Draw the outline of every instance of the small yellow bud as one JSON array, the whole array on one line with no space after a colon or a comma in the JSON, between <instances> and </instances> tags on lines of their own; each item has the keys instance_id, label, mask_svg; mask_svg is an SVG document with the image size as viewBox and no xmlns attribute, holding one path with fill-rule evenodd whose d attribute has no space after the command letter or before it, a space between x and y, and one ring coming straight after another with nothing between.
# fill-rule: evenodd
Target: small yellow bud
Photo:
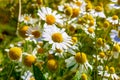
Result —
<instances>
[{"instance_id":1,"label":"small yellow bud","mask_svg":"<svg viewBox=\"0 0 120 80\"><path fill-rule=\"evenodd\" d=\"M77 17L79 15L80 11L80 9L78 8L73 8L73 12L72 17Z\"/></svg>"},{"instance_id":2,"label":"small yellow bud","mask_svg":"<svg viewBox=\"0 0 120 80\"><path fill-rule=\"evenodd\" d=\"M84 72L81 77L82 80L88 80L87 77L87 76Z\"/></svg>"},{"instance_id":3,"label":"small yellow bud","mask_svg":"<svg viewBox=\"0 0 120 80\"><path fill-rule=\"evenodd\" d=\"M24 38L28 37L26 35L26 31L28 30L29 26L24 26L20 28L19 31L20 36L22 36Z\"/></svg>"},{"instance_id":4,"label":"small yellow bud","mask_svg":"<svg viewBox=\"0 0 120 80\"><path fill-rule=\"evenodd\" d=\"M31 67L34 62L35 64L36 59L35 56L31 55L26 55L24 59L24 64L29 67Z\"/></svg>"},{"instance_id":5,"label":"small yellow bud","mask_svg":"<svg viewBox=\"0 0 120 80\"><path fill-rule=\"evenodd\" d=\"M48 69L52 71L55 71L57 68L58 67L57 62L55 59L50 59L49 61L48 59L47 65Z\"/></svg>"},{"instance_id":6,"label":"small yellow bud","mask_svg":"<svg viewBox=\"0 0 120 80\"><path fill-rule=\"evenodd\" d=\"M100 52L99 55L102 59L103 58L105 57L105 53L104 52Z\"/></svg>"},{"instance_id":7,"label":"small yellow bud","mask_svg":"<svg viewBox=\"0 0 120 80\"><path fill-rule=\"evenodd\" d=\"M103 25L105 27L103 28L108 28L110 25L111 24L107 21L105 21Z\"/></svg>"},{"instance_id":8,"label":"small yellow bud","mask_svg":"<svg viewBox=\"0 0 120 80\"><path fill-rule=\"evenodd\" d=\"M115 71L114 67L110 67L109 71L112 75L113 73L114 75Z\"/></svg>"},{"instance_id":9,"label":"small yellow bud","mask_svg":"<svg viewBox=\"0 0 120 80\"><path fill-rule=\"evenodd\" d=\"M78 63L84 64L87 60L86 54L84 53L82 53L78 52L77 54L76 52L75 59Z\"/></svg>"},{"instance_id":10,"label":"small yellow bud","mask_svg":"<svg viewBox=\"0 0 120 80\"><path fill-rule=\"evenodd\" d=\"M113 15L112 18L113 20L117 20L118 18L118 16L117 15Z\"/></svg>"},{"instance_id":11,"label":"small yellow bud","mask_svg":"<svg viewBox=\"0 0 120 80\"><path fill-rule=\"evenodd\" d=\"M120 46L117 44L113 46L113 51L118 52L120 52Z\"/></svg>"},{"instance_id":12,"label":"small yellow bud","mask_svg":"<svg viewBox=\"0 0 120 80\"><path fill-rule=\"evenodd\" d=\"M97 40L97 44L101 46L104 44L104 43L102 38L98 38Z\"/></svg>"},{"instance_id":13,"label":"small yellow bud","mask_svg":"<svg viewBox=\"0 0 120 80\"><path fill-rule=\"evenodd\" d=\"M69 6L70 7L66 7L65 10L65 14L68 16L72 16L73 12L72 8Z\"/></svg>"},{"instance_id":14,"label":"small yellow bud","mask_svg":"<svg viewBox=\"0 0 120 80\"><path fill-rule=\"evenodd\" d=\"M19 60L22 54L22 52L21 48L17 47L12 47L11 49L10 47L9 53L9 57L13 60Z\"/></svg>"},{"instance_id":15,"label":"small yellow bud","mask_svg":"<svg viewBox=\"0 0 120 80\"><path fill-rule=\"evenodd\" d=\"M77 43L78 41L77 37L72 37L72 40L73 44Z\"/></svg>"},{"instance_id":16,"label":"small yellow bud","mask_svg":"<svg viewBox=\"0 0 120 80\"><path fill-rule=\"evenodd\" d=\"M96 6L95 9L95 11L100 12L104 9L100 6Z\"/></svg>"},{"instance_id":17,"label":"small yellow bud","mask_svg":"<svg viewBox=\"0 0 120 80\"><path fill-rule=\"evenodd\" d=\"M92 34L94 31L95 30L91 27L89 27L88 30L88 32Z\"/></svg>"}]
</instances>

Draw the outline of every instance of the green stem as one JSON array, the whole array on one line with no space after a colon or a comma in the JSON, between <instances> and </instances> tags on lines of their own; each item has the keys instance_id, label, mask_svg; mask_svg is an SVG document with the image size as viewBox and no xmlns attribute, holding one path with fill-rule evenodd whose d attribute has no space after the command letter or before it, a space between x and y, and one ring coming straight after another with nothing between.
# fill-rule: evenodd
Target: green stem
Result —
<instances>
[{"instance_id":1,"label":"green stem","mask_svg":"<svg viewBox=\"0 0 120 80\"><path fill-rule=\"evenodd\" d=\"M14 61L12 64L12 67L8 75L8 76L7 80L9 80L10 77L14 68Z\"/></svg>"}]
</instances>

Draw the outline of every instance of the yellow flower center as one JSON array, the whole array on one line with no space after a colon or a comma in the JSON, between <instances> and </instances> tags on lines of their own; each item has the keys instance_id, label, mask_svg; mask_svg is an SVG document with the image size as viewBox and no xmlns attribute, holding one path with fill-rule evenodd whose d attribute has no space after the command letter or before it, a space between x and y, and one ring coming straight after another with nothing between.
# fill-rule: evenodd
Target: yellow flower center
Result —
<instances>
[{"instance_id":1,"label":"yellow flower center","mask_svg":"<svg viewBox=\"0 0 120 80\"><path fill-rule=\"evenodd\" d=\"M41 54L44 53L44 49L42 48L38 48L37 52Z\"/></svg>"},{"instance_id":2,"label":"yellow flower center","mask_svg":"<svg viewBox=\"0 0 120 80\"><path fill-rule=\"evenodd\" d=\"M93 26L94 24L94 20L90 20L89 26Z\"/></svg>"},{"instance_id":3,"label":"yellow flower center","mask_svg":"<svg viewBox=\"0 0 120 80\"><path fill-rule=\"evenodd\" d=\"M63 38L62 34L58 32L59 33L55 33L52 35L52 39L55 43L56 42L60 43L63 42Z\"/></svg>"},{"instance_id":4,"label":"yellow flower center","mask_svg":"<svg viewBox=\"0 0 120 80\"><path fill-rule=\"evenodd\" d=\"M22 52L21 48L17 47L14 47L10 48L9 52L9 56L12 60L16 60L20 59L20 57L22 53Z\"/></svg>"},{"instance_id":5,"label":"yellow flower center","mask_svg":"<svg viewBox=\"0 0 120 80\"><path fill-rule=\"evenodd\" d=\"M93 33L94 31L95 30L91 27L89 27L88 30L89 33Z\"/></svg>"},{"instance_id":6,"label":"yellow flower center","mask_svg":"<svg viewBox=\"0 0 120 80\"><path fill-rule=\"evenodd\" d=\"M37 0L37 2L39 5L43 3L43 0Z\"/></svg>"},{"instance_id":7,"label":"yellow flower center","mask_svg":"<svg viewBox=\"0 0 120 80\"><path fill-rule=\"evenodd\" d=\"M72 8L69 6L65 8L65 14L69 16L72 16L73 12Z\"/></svg>"},{"instance_id":8,"label":"yellow flower center","mask_svg":"<svg viewBox=\"0 0 120 80\"><path fill-rule=\"evenodd\" d=\"M29 16L25 16L24 18L27 22L28 20L29 22L30 18Z\"/></svg>"},{"instance_id":9,"label":"yellow flower center","mask_svg":"<svg viewBox=\"0 0 120 80\"><path fill-rule=\"evenodd\" d=\"M99 55L102 59L103 58L105 57L105 53L104 52L100 52Z\"/></svg>"},{"instance_id":10,"label":"yellow flower center","mask_svg":"<svg viewBox=\"0 0 120 80\"><path fill-rule=\"evenodd\" d=\"M20 28L19 32L20 36L24 37L24 38L28 36L25 35L27 30L28 30L29 26L22 26L24 27Z\"/></svg>"},{"instance_id":11,"label":"yellow flower center","mask_svg":"<svg viewBox=\"0 0 120 80\"><path fill-rule=\"evenodd\" d=\"M82 4L82 2L78 1L75 2L77 6L81 6Z\"/></svg>"},{"instance_id":12,"label":"yellow flower center","mask_svg":"<svg viewBox=\"0 0 120 80\"><path fill-rule=\"evenodd\" d=\"M113 46L113 51L118 52L120 52L120 46L117 44Z\"/></svg>"},{"instance_id":13,"label":"yellow flower center","mask_svg":"<svg viewBox=\"0 0 120 80\"><path fill-rule=\"evenodd\" d=\"M77 43L78 41L77 37L72 37L72 40L73 44Z\"/></svg>"},{"instance_id":14,"label":"yellow flower center","mask_svg":"<svg viewBox=\"0 0 120 80\"><path fill-rule=\"evenodd\" d=\"M118 18L118 16L117 15L113 15L112 18L113 20L117 20Z\"/></svg>"},{"instance_id":15,"label":"yellow flower center","mask_svg":"<svg viewBox=\"0 0 120 80\"><path fill-rule=\"evenodd\" d=\"M105 70L108 71L109 70L108 66L105 66Z\"/></svg>"},{"instance_id":16,"label":"yellow flower center","mask_svg":"<svg viewBox=\"0 0 120 80\"><path fill-rule=\"evenodd\" d=\"M73 12L72 17L77 17L79 15L80 11L80 9L78 8L73 8Z\"/></svg>"},{"instance_id":17,"label":"yellow flower center","mask_svg":"<svg viewBox=\"0 0 120 80\"><path fill-rule=\"evenodd\" d=\"M46 23L50 25L54 24L56 21L55 17L54 16L49 14L50 15L46 15Z\"/></svg>"},{"instance_id":18,"label":"yellow flower center","mask_svg":"<svg viewBox=\"0 0 120 80\"><path fill-rule=\"evenodd\" d=\"M81 77L82 80L87 80L87 76L84 72Z\"/></svg>"},{"instance_id":19,"label":"yellow flower center","mask_svg":"<svg viewBox=\"0 0 120 80\"><path fill-rule=\"evenodd\" d=\"M34 77L30 77L30 80L35 80L35 78Z\"/></svg>"},{"instance_id":20,"label":"yellow flower center","mask_svg":"<svg viewBox=\"0 0 120 80\"><path fill-rule=\"evenodd\" d=\"M100 12L104 9L100 6L96 6L95 9L97 12Z\"/></svg>"},{"instance_id":21,"label":"yellow flower center","mask_svg":"<svg viewBox=\"0 0 120 80\"><path fill-rule=\"evenodd\" d=\"M84 53L82 53L78 52L77 54L76 52L75 59L78 63L84 64L87 60L86 54Z\"/></svg>"},{"instance_id":22,"label":"yellow flower center","mask_svg":"<svg viewBox=\"0 0 120 80\"><path fill-rule=\"evenodd\" d=\"M52 71L56 70L58 66L57 63L58 62L54 59L50 59L49 61L48 59L47 65L48 69Z\"/></svg>"},{"instance_id":23,"label":"yellow flower center","mask_svg":"<svg viewBox=\"0 0 120 80\"><path fill-rule=\"evenodd\" d=\"M89 2L86 6L86 11L90 11L92 8L92 4Z\"/></svg>"},{"instance_id":24,"label":"yellow flower center","mask_svg":"<svg viewBox=\"0 0 120 80\"><path fill-rule=\"evenodd\" d=\"M35 38L39 38L41 34L39 31L35 30L33 32L32 30L32 34Z\"/></svg>"},{"instance_id":25,"label":"yellow flower center","mask_svg":"<svg viewBox=\"0 0 120 80\"><path fill-rule=\"evenodd\" d=\"M97 44L101 46L101 45L105 44L104 43L102 38L98 38L97 40Z\"/></svg>"},{"instance_id":26,"label":"yellow flower center","mask_svg":"<svg viewBox=\"0 0 120 80\"><path fill-rule=\"evenodd\" d=\"M103 26L105 27L103 28L108 28L110 25L111 24L107 21L105 21Z\"/></svg>"},{"instance_id":27,"label":"yellow flower center","mask_svg":"<svg viewBox=\"0 0 120 80\"><path fill-rule=\"evenodd\" d=\"M115 71L114 67L110 67L110 68L109 70L112 75L113 73L114 75Z\"/></svg>"},{"instance_id":28,"label":"yellow flower center","mask_svg":"<svg viewBox=\"0 0 120 80\"><path fill-rule=\"evenodd\" d=\"M24 59L24 64L29 67L31 67L31 66L36 60L35 56L31 55L26 55Z\"/></svg>"}]
</instances>

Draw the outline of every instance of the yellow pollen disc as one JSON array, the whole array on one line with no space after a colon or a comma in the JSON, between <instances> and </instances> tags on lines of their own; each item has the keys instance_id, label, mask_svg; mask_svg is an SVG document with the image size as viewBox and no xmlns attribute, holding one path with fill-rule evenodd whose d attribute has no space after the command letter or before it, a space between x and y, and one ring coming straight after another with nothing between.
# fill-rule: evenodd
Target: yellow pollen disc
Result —
<instances>
[{"instance_id":1,"label":"yellow pollen disc","mask_svg":"<svg viewBox=\"0 0 120 80\"><path fill-rule=\"evenodd\" d=\"M89 33L93 33L94 31L94 29L90 27L89 26L88 31Z\"/></svg>"},{"instance_id":2,"label":"yellow pollen disc","mask_svg":"<svg viewBox=\"0 0 120 80\"><path fill-rule=\"evenodd\" d=\"M97 40L97 44L101 46L104 44L104 43L102 38L98 38Z\"/></svg>"},{"instance_id":3,"label":"yellow pollen disc","mask_svg":"<svg viewBox=\"0 0 120 80\"><path fill-rule=\"evenodd\" d=\"M82 80L87 80L87 76L84 72L81 77Z\"/></svg>"},{"instance_id":4,"label":"yellow pollen disc","mask_svg":"<svg viewBox=\"0 0 120 80\"><path fill-rule=\"evenodd\" d=\"M120 52L120 47L117 43L114 47L113 45L113 51L118 52Z\"/></svg>"},{"instance_id":5,"label":"yellow pollen disc","mask_svg":"<svg viewBox=\"0 0 120 80\"><path fill-rule=\"evenodd\" d=\"M34 77L30 77L30 80L35 80L35 78Z\"/></svg>"},{"instance_id":6,"label":"yellow pollen disc","mask_svg":"<svg viewBox=\"0 0 120 80\"><path fill-rule=\"evenodd\" d=\"M22 37L28 37L25 35L27 30L28 30L29 26L22 26L24 27L20 28L19 33Z\"/></svg>"},{"instance_id":7,"label":"yellow pollen disc","mask_svg":"<svg viewBox=\"0 0 120 80\"><path fill-rule=\"evenodd\" d=\"M29 16L25 16L24 18L27 22L28 21L30 20Z\"/></svg>"},{"instance_id":8,"label":"yellow pollen disc","mask_svg":"<svg viewBox=\"0 0 120 80\"><path fill-rule=\"evenodd\" d=\"M56 21L55 17L52 15L46 15L46 23L50 25L54 24Z\"/></svg>"},{"instance_id":9,"label":"yellow pollen disc","mask_svg":"<svg viewBox=\"0 0 120 80\"><path fill-rule=\"evenodd\" d=\"M24 59L24 64L29 67L33 66L32 65L36 60L36 58L32 55L26 55Z\"/></svg>"},{"instance_id":10,"label":"yellow pollen disc","mask_svg":"<svg viewBox=\"0 0 120 80\"><path fill-rule=\"evenodd\" d=\"M94 20L90 20L89 26L93 26L94 24Z\"/></svg>"},{"instance_id":11,"label":"yellow pollen disc","mask_svg":"<svg viewBox=\"0 0 120 80\"><path fill-rule=\"evenodd\" d=\"M50 59L49 61L48 59L47 65L48 69L52 71L56 70L58 66L57 63L58 62L54 59Z\"/></svg>"},{"instance_id":12,"label":"yellow pollen disc","mask_svg":"<svg viewBox=\"0 0 120 80\"><path fill-rule=\"evenodd\" d=\"M32 36L33 34L35 38L39 38L41 34L40 33L39 31L35 30L36 31L32 31Z\"/></svg>"},{"instance_id":13,"label":"yellow pollen disc","mask_svg":"<svg viewBox=\"0 0 120 80\"><path fill-rule=\"evenodd\" d=\"M58 42L59 43L63 42L63 38L62 34L58 32L59 33L56 33L52 34L52 39L54 42Z\"/></svg>"},{"instance_id":14,"label":"yellow pollen disc","mask_svg":"<svg viewBox=\"0 0 120 80\"><path fill-rule=\"evenodd\" d=\"M104 28L108 28L110 24L108 21L105 21L104 24Z\"/></svg>"},{"instance_id":15,"label":"yellow pollen disc","mask_svg":"<svg viewBox=\"0 0 120 80\"><path fill-rule=\"evenodd\" d=\"M78 52L77 54L76 52L75 59L78 63L84 64L87 60L86 54L84 53L82 53Z\"/></svg>"},{"instance_id":16,"label":"yellow pollen disc","mask_svg":"<svg viewBox=\"0 0 120 80\"><path fill-rule=\"evenodd\" d=\"M37 0L37 2L39 5L43 3L43 0Z\"/></svg>"},{"instance_id":17,"label":"yellow pollen disc","mask_svg":"<svg viewBox=\"0 0 120 80\"><path fill-rule=\"evenodd\" d=\"M100 6L96 6L95 9L97 12L100 12L104 9Z\"/></svg>"},{"instance_id":18,"label":"yellow pollen disc","mask_svg":"<svg viewBox=\"0 0 120 80\"><path fill-rule=\"evenodd\" d=\"M69 16L72 16L73 12L72 8L69 6L65 8L65 14Z\"/></svg>"},{"instance_id":19,"label":"yellow pollen disc","mask_svg":"<svg viewBox=\"0 0 120 80\"><path fill-rule=\"evenodd\" d=\"M93 19L92 15L87 15L87 19L91 21L94 21L94 17Z\"/></svg>"},{"instance_id":20,"label":"yellow pollen disc","mask_svg":"<svg viewBox=\"0 0 120 80\"><path fill-rule=\"evenodd\" d=\"M110 67L110 68L109 70L112 75L113 73L114 75L115 71L114 67Z\"/></svg>"},{"instance_id":21,"label":"yellow pollen disc","mask_svg":"<svg viewBox=\"0 0 120 80\"><path fill-rule=\"evenodd\" d=\"M90 11L88 10L92 9L92 5L93 4L89 3L86 5L86 11Z\"/></svg>"},{"instance_id":22,"label":"yellow pollen disc","mask_svg":"<svg viewBox=\"0 0 120 80\"><path fill-rule=\"evenodd\" d=\"M78 1L75 2L77 6L81 6L82 4L82 2Z\"/></svg>"},{"instance_id":23,"label":"yellow pollen disc","mask_svg":"<svg viewBox=\"0 0 120 80\"><path fill-rule=\"evenodd\" d=\"M9 56L12 60L16 60L20 59L22 52L21 48L17 47L14 47L10 48L9 52Z\"/></svg>"},{"instance_id":24,"label":"yellow pollen disc","mask_svg":"<svg viewBox=\"0 0 120 80\"><path fill-rule=\"evenodd\" d=\"M117 15L113 15L112 18L113 20L117 20L118 18L118 16Z\"/></svg>"},{"instance_id":25,"label":"yellow pollen disc","mask_svg":"<svg viewBox=\"0 0 120 80\"><path fill-rule=\"evenodd\" d=\"M72 17L77 17L79 15L80 11L80 9L78 8L73 8L73 12Z\"/></svg>"},{"instance_id":26,"label":"yellow pollen disc","mask_svg":"<svg viewBox=\"0 0 120 80\"><path fill-rule=\"evenodd\" d=\"M77 43L78 41L77 37L72 37L72 40L73 44Z\"/></svg>"},{"instance_id":27,"label":"yellow pollen disc","mask_svg":"<svg viewBox=\"0 0 120 80\"><path fill-rule=\"evenodd\" d=\"M109 70L108 66L105 66L105 70L108 71Z\"/></svg>"},{"instance_id":28,"label":"yellow pollen disc","mask_svg":"<svg viewBox=\"0 0 120 80\"><path fill-rule=\"evenodd\" d=\"M105 57L105 53L104 52L100 52L99 55L102 59L103 58Z\"/></svg>"}]
</instances>

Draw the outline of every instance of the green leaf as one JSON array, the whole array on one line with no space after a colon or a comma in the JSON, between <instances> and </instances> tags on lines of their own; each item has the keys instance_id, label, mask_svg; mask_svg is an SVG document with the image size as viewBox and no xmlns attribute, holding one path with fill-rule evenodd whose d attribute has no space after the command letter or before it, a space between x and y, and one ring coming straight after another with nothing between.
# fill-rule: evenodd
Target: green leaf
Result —
<instances>
[{"instance_id":1,"label":"green leaf","mask_svg":"<svg viewBox=\"0 0 120 80\"><path fill-rule=\"evenodd\" d=\"M78 70L73 78L73 80L80 80L81 74L79 70Z\"/></svg>"},{"instance_id":2,"label":"green leaf","mask_svg":"<svg viewBox=\"0 0 120 80\"><path fill-rule=\"evenodd\" d=\"M35 80L46 80L43 74L39 68L33 64L33 69Z\"/></svg>"}]
</instances>

